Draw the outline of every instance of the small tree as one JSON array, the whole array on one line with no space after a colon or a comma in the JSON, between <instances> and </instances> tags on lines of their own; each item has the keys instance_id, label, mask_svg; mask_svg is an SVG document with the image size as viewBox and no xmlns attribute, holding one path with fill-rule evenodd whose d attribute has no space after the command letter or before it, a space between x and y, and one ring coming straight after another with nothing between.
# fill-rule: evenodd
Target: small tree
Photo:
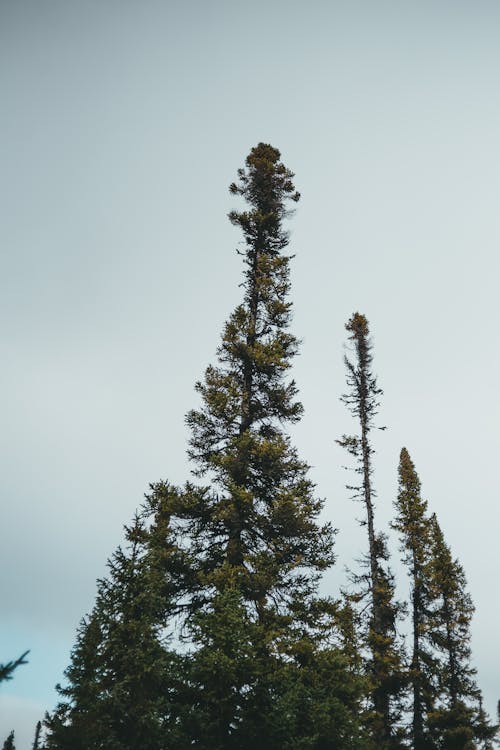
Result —
<instances>
[{"instance_id":1,"label":"small tree","mask_svg":"<svg viewBox=\"0 0 500 750\"><path fill-rule=\"evenodd\" d=\"M430 575L434 605L432 610L430 636L433 645L438 655L438 675L439 703L429 716L429 726L438 748L445 750L468 750L488 746L497 734L498 728L491 724L482 707L481 693L475 681L476 669L471 665L470 626L474 608L470 595L467 591L464 571L458 560L453 558L434 513L430 518L431 544Z\"/></svg>"},{"instance_id":2,"label":"small tree","mask_svg":"<svg viewBox=\"0 0 500 750\"><path fill-rule=\"evenodd\" d=\"M412 649L409 677L412 693L412 719L410 735L412 750L426 750L433 747L427 725L427 716L435 707L437 666L430 635L431 623L431 609L433 601L430 578L431 540L431 525L427 512L427 502L422 499L420 481L407 449L401 449L398 471L399 477L399 488L397 500L395 504L396 516L391 526L400 533L402 560L409 570L411 589Z\"/></svg>"},{"instance_id":3,"label":"small tree","mask_svg":"<svg viewBox=\"0 0 500 750\"><path fill-rule=\"evenodd\" d=\"M12 731L8 736L3 745L3 750L15 750L14 737L14 731Z\"/></svg>"},{"instance_id":4,"label":"small tree","mask_svg":"<svg viewBox=\"0 0 500 750\"><path fill-rule=\"evenodd\" d=\"M77 643L72 653L72 662L66 673L68 685L57 689L65 699L46 722L49 732L47 750L92 750L103 747L109 750L159 750L169 740L165 724L169 715L169 687L165 682L172 674L175 659L167 648L163 636L164 623L167 617L168 585L165 575L165 558L172 552L161 508L157 505L153 525L148 528L144 517L136 516L133 525L126 528L127 549L118 548L108 563L109 575L98 583L98 595L91 615L83 620L79 630ZM147 519L156 500L152 499L143 514ZM162 536L161 554L154 544Z\"/></svg>"},{"instance_id":5,"label":"small tree","mask_svg":"<svg viewBox=\"0 0 500 750\"><path fill-rule=\"evenodd\" d=\"M374 452L370 436L379 407L379 398L382 392L372 371L372 344L369 337L369 326L366 317L356 312L345 325L354 348L354 360L344 357L347 374L348 392L342 396L342 400L359 424L359 433L355 435L345 435L338 442L355 460L354 470L360 477L360 484L347 486L354 493L353 498L363 503L366 515L360 524L368 529L368 554L365 561L366 572L354 580L363 585L357 599L364 599L369 596L368 616L365 629L365 640L369 653L367 668L370 684L371 710L368 715L368 725L374 746L380 750L402 746L399 722L401 710L400 695L403 680L402 667L402 651L397 641L396 624L400 609L394 598L394 583L392 575L387 567L388 553L384 535L376 532L374 520L374 498L372 457Z\"/></svg>"},{"instance_id":6,"label":"small tree","mask_svg":"<svg viewBox=\"0 0 500 750\"><path fill-rule=\"evenodd\" d=\"M42 725L41 721L38 721L36 725L35 734L33 743L32 748L32 750L40 750L40 739L41 735Z\"/></svg>"}]
</instances>

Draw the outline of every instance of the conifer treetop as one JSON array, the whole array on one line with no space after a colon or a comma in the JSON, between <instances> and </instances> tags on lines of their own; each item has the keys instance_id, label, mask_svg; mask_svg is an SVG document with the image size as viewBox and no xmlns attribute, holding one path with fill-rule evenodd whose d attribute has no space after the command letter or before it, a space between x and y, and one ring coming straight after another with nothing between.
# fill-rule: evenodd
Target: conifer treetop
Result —
<instances>
[{"instance_id":1,"label":"conifer treetop","mask_svg":"<svg viewBox=\"0 0 500 750\"><path fill-rule=\"evenodd\" d=\"M231 193L242 195L250 205L263 213L275 213L283 217L284 207L284 199L287 197L296 202L300 199L300 194L295 188L293 182L294 174L280 162L281 152L272 146L261 142L257 146L252 148L245 161L247 169L242 168L238 169L239 184L232 182L229 189ZM239 215L235 212L229 214L231 220Z\"/></svg>"}]
</instances>

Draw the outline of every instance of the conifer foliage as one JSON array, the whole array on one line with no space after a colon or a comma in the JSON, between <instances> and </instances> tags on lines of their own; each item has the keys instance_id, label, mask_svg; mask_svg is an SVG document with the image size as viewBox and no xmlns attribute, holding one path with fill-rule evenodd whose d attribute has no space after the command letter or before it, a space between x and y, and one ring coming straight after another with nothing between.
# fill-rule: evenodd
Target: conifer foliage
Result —
<instances>
[{"instance_id":1,"label":"conifer foliage","mask_svg":"<svg viewBox=\"0 0 500 750\"><path fill-rule=\"evenodd\" d=\"M431 538L431 549L430 572L433 602L430 637L438 655L438 703L429 717L430 730L435 738L437 747L446 750L466 750L487 746L497 734L497 728L491 724L482 707L482 696L475 680L476 670L471 666L470 628L474 607L467 589L464 571L458 560L454 559L434 513L430 518Z\"/></svg>"},{"instance_id":2,"label":"conifer foliage","mask_svg":"<svg viewBox=\"0 0 500 750\"><path fill-rule=\"evenodd\" d=\"M259 144L248 156L245 169L239 170L239 182L231 185L231 194L243 196L248 205L247 210L230 212L229 219L244 232L244 302L236 308L225 327L218 353L218 365L207 368L204 382L196 384L203 401L201 408L188 413L187 422L191 429L190 454L197 476L211 478L210 491L204 498L204 515L197 538L206 574L217 574L222 566L229 567L245 601L251 605L261 620L289 601L297 602L314 590L314 575L306 571L324 570L332 561L332 540L330 527L315 523L322 505L314 496L306 465L298 456L283 428L284 423L298 421L303 407L296 399L297 390L293 380L286 381L292 358L297 350L297 339L287 330L291 312L289 299L289 258L282 253L289 241L282 224L287 214L286 202L300 199L292 183L293 175L279 160L279 152L267 144Z\"/></svg>"},{"instance_id":3,"label":"conifer foliage","mask_svg":"<svg viewBox=\"0 0 500 750\"><path fill-rule=\"evenodd\" d=\"M356 312L346 325L354 357L345 357L348 390L342 399L356 421L357 432L338 441L352 457L358 481L348 487L363 507L368 550L353 593L340 602L319 594L320 577L333 563L333 528L319 519L324 504L316 496L307 465L299 456L286 429L301 418L302 408L290 370L299 343L290 330L291 312L287 220L300 197L277 149L262 142L252 149L229 192L244 205L228 218L242 232L243 298L224 326L215 362L196 386L200 404L186 415L193 479L180 488L162 480L154 484L131 525L125 529L125 544L110 557L107 576L98 582L95 606L80 624L58 707L45 719L46 737L41 741L38 725L33 748L52 750L322 750L490 750L497 730L486 717L470 660L470 621L473 609L460 564L452 556L435 517L429 516L414 466L406 449L401 452L394 529L398 532L411 583L412 645L407 660L396 630L404 608L395 600L386 536L376 528L372 434L382 392L373 373L372 346L367 318ZM0 680L9 678L22 659L0 668ZM13 732L3 746L13 748ZM411 711L405 708L411 691Z\"/></svg>"},{"instance_id":4,"label":"conifer foliage","mask_svg":"<svg viewBox=\"0 0 500 750\"><path fill-rule=\"evenodd\" d=\"M26 651L17 659L9 662L0 666L0 682L12 679L14 671L21 665L27 664L26 656L30 651Z\"/></svg>"},{"instance_id":5,"label":"conifer foliage","mask_svg":"<svg viewBox=\"0 0 500 750\"><path fill-rule=\"evenodd\" d=\"M408 567L411 585L412 653L409 677L412 691L411 747L415 750L438 748L445 750L470 750L490 747L497 730L491 723L483 710L481 693L475 682L476 670L471 666L470 627L474 607L467 591L463 568L453 557L443 535L435 514L429 516L426 501L422 499L420 481L408 451L404 447L400 453L399 474L399 489L393 526L400 534L403 561Z\"/></svg>"},{"instance_id":6,"label":"conifer foliage","mask_svg":"<svg viewBox=\"0 0 500 750\"><path fill-rule=\"evenodd\" d=\"M197 573L188 600L199 607L187 625L197 649L192 660L196 696L204 695L198 725L213 734L209 747L246 748L260 742L270 748L303 747L342 747L353 740L352 707L356 697L356 682L346 680L341 652L333 647L335 614L334 604L317 596L318 575L333 562L331 527L317 523L322 504L314 495L306 463L300 459L283 427L298 420L302 412L295 384L288 374L298 341L288 330L291 313L289 295L289 257L284 254L289 239L282 222L290 213L286 203L300 200L290 171L281 163L279 151L261 142L250 154L229 191L247 202L246 210L230 212L229 219L243 232L244 298L224 327L217 365L206 368L205 380L197 385L202 407L189 413L186 421L191 429L190 454L197 475L210 483L200 490L188 485L176 513L185 520ZM321 725L314 718L319 709L326 715ZM194 728L192 736L201 746L203 741ZM319 675L328 674L328 691Z\"/></svg>"},{"instance_id":7,"label":"conifer foliage","mask_svg":"<svg viewBox=\"0 0 500 750\"><path fill-rule=\"evenodd\" d=\"M411 602L412 640L409 678L412 694L411 745L414 750L425 750L432 747L427 720L429 714L435 705L435 677L437 673L437 664L432 645L431 630L432 626L431 613L433 598L430 570L431 560L431 525L427 513L427 502L421 498L420 481L407 449L402 448L398 470L399 476L399 490L396 504L396 516L391 526L400 534L402 558L409 571L411 586Z\"/></svg>"},{"instance_id":8,"label":"conifer foliage","mask_svg":"<svg viewBox=\"0 0 500 750\"><path fill-rule=\"evenodd\" d=\"M1 750L17 750L15 749L14 738L14 731L12 731L8 736L3 745L3 749Z\"/></svg>"},{"instance_id":9,"label":"conifer foliage","mask_svg":"<svg viewBox=\"0 0 500 750\"><path fill-rule=\"evenodd\" d=\"M363 603L363 611L368 614L365 626L364 639L369 655L366 664L370 688L370 710L367 717L370 737L374 747L384 750L401 746L400 720L403 679L402 651L397 639L396 624L400 608L394 597L394 583L392 575L387 566L388 554L385 536L376 532L374 517L373 457L374 451L370 436L379 407L379 398L382 392L372 371L373 356L368 322L365 316L355 312L345 326L354 350L354 360L344 357L347 374L348 392L341 398L359 425L359 434L345 435L337 442L355 458L354 470L360 478L359 484L347 486L353 493L353 499L363 502L366 515L361 523L368 529L368 553L365 560L366 572L356 580L363 585L357 596ZM367 596L370 602L368 608L365 603Z\"/></svg>"},{"instance_id":10,"label":"conifer foliage","mask_svg":"<svg viewBox=\"0 0 500 750\"><path fill-rule=\"evenodd\" d=\"M159 518L149 529L138 514L132 525L126 529L127 548L118 548L108 563L109 576L99 581L96 603L90 615L81 622L71 664L66 672L67 686L58 688L63 698L53 715L45 720L48 730L47 749L88 750L105 747L111 750L153 750L163 747L165 723L169 715L169 686L165 685L166 674L172 676L171 655L163 638L162 623L165 613L168 585L151 541L159 531ZM168 539L164 538L163 555L169 554Z\"/></svg>"},{"instance_id":11,"label":"conifer foliage","mask_svg":"<svg viewBox=\"0 0 500 750\"><path fill-rule=\"evenodd\" d=\"M41 745L40 744L42 728L42 724L41 721L38 721L35 730L35 734L32 747L32 750L40 750Z\"/></svg>"},{"instance_id":12,"label":"conifer foliage","mask_svg":"<svg viewBox=\"0 0 500 750\"><path fill-rule=\"evenodd\" d=\"M173 750L194 747L203 750L249 750L257 745L273 750L355 750L362 747L358 723L360 684L350 665L341 630L348 628L347 616L334 601L318 596L319 577L333 562L333 532L329 524L321 524L318 519L323 503L315 497L306 462L300 459L284 427L299 420L302 410L289 370L299 342L288 329L290 320L288 235L283 225L299 195L277 149L262 143L252 149L229 192L247 203L243 210L229 213L230 221L243 232L244 298L224 327L216 365L207 367L204 380L196 385L202 404L186 416L191 435L189 452L195 476L204 484L187 483L181 491L162 481L154 485L139 520L127 532L128 552L118 551L110 562L110 576L100 583L95 609L81 626L59 708L47 721L49 736L46 749Z\"/></svg>"}]
</instances>

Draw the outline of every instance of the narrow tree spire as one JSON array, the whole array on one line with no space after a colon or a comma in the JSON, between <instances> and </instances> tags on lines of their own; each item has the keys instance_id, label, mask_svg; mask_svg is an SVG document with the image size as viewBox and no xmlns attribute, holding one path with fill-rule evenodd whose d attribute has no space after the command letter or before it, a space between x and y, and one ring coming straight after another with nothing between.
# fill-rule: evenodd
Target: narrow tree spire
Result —
<instances>
[{"instance_id":1,"label":"narrow tree spire","mask_svg":"<svg viewBox=\"0 0 500 750\"><path fill-rule=\"evenodd\" d=\"M368 667L371 689L372 711L368 722L371 737L378 750L400 747L400 741L398 724L400 712L397 695L401 687L401 651L397 644L396 633L396 622L400 607L394 600L394 583L392 575L387 567L388 555L385 536L376 532L374 517L374 498L372 457L374 452L370 437L379 406L379 398L382 392L372 371L373 354L368 321L364 315L355 312L345 326L354 350L353 361L346 354L344 361L346 367L348 391L340 398L359 424L359 433L355 435L345 435L337 442L355 458L354 470L360 477L360 484L347 486L353 493L353 499L363 502L366 516L360 523L367 528L368 542L368 553L366 560L368 575L356 580L367 580L368 587L359 596L370 596L369 614L365 638L370 655Z\"/></svg>"},{"instance_id":2,"label":"narrow tree spire","mask_svg":"<svg viewBox=\"0 0 500 750\"><path fill-rule=\"evenodd\" d=\"M40 750L40 737L41 733L42 725L41 721L38 721L36 725L35 734L33 743L32 748L32 750Z\"/></svg>"},{"instance_id":3,"label":"narrow tree spire","mask_svg":"<svg viewBox=\"0 0 500 750\"><path fill-rule=\"evenodd\" d=\"M412 693L412 714L411 741L413 750L425 750L430 746L425 722L427 714L433 710L435 702L435 690L433 686L432 666L434 661L429 640L429 616L432 600L429 581L429 567L431 530L430 521L427 515L427 502L421 498L421 487L419 478L407 449L401 449L398 471L399 479L398 497L395 504L396 516L391 527L400 533L402 560L409 570L411 589L412 653L409 676Z\"/></svg>"},{"instance_id":4,"label":"narrow tree spire","mask_svg":"<svg viewBox=\"0 0 500 750\"><path fill-rule=\"evenodd\" d=\"M340 398L358 421L360 428L359 436L345 436L337 442L357 459L356 471L361 475L362 485L348 488L355 490L355 497L364 502L366 513L366 524L368 533L371 586L374 591L377 574L377 543L374 522L374 504L375 492L372 485L372 457L374 450L370 442L370 433L374 426L373 421L378 412L379 398L383 391L378 387L376 378L372 373L371 368L373 360L372 345L369 335L369 325L365 316L357 312L352 315L345 327L349 334L349 340L353 342L355 358L353 363L345 354L344 361L347 372L347 384L350 390Z\"/></svg>"},{"instance_id":5,"label":"narrow tree spire","mask_svg":"<svg viewBox=\"0 0 500 750\"><path fill-rule=\"evenodd\" d=\"M244 299L226 322L218 352L218 364L207 368L204 381L196 386L202 398L201 408L188 413L187 422L191 430L190 451L197 475L211 478L218 493L216 502L206 504L203 534L214 534L204 568L219 567L222 555L230 567L236 569L245 598L253 603L260 617L278 589L280 597L293 592L310 578L295 575L299 558L305 568L322 569L331 562L331 530L326 526L321 529L315 522L322 503L312 497L312 484L306 475L308 467L298 456L283 428L287 422L296 422L302 414L302 404L296 400L297 389L294 381L285 379L298 346L297 338L287 330L291 316L291 303L288 299L290 258L283 254L289 239L282 222L291 213L286 204L300 200L293 181L294 174L281 163L279 150L261 142L248 155L245 168L238 170L238 182L230 185L230 193L240 196L249 204L247 210L230 212L229 219L243 231Z\"/></svg>"},{"instance_id":6,"label":"narrow tree spire","mask_svg":"<svg viewBox=\"0 0 500 750\"><path fill-rule=\"evenodd\" d=\"M491 724L482 707L481 693L475 681L476 671L471 662L470 629L474 606L467 590L465 573L461 564L452 555L435 514L430 517L430 530L431 534L429 572L433 602L430 618L430 639L435 650L437 663L438 704L429 717L429 725L431 734L445 750L469 750L469 748L490 748L499 728Z\"/></svg>"}]
</instances>

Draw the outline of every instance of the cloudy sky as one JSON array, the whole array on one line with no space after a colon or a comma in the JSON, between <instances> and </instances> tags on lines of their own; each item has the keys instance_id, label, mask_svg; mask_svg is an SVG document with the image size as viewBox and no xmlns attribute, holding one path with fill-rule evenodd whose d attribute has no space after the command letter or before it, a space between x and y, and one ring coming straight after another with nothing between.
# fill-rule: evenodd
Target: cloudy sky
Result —
<instances>
[{"instance_id":1,"label":"cloudy sky","mask_svg":"<svg viewBox=\"0 0 500 750\"><path fill-rule=\"evenodd\" d=\"M179 484L187 478L185 413L198 402L192 386L213 358L222 324L240 297L239 235L225 217L235 202L226 189L251 147L262 140L278 147L303 196L292 222L294 332L304 340L295 370L306 415L293 436L325 501L325 515L338 527L336 568L327 575L324 589L336 594L345 570L363 552L365 539L354 518L360 511L348 499L337 437L352 426L342 404L344 323L355 309L367 314L373 332L376 370L385 392L380 419L388 428L376 442L377 526L384 529L391 516L399 449L406 444L416 464L431 509L437 512L449 543L464 565L477 611L473 628L473 654L490 712L498 697L498 595L490 582L498 580L499 487L497 482L500 361L498 329L500 150L500 6L486 0L353 1L235 0L0 0L0 144L2 419L0 460L2 537L0 663L31 649L29 661L0 692L0 741L15 727L19 750L28 750L36 722L56 702L55 684L62 679L79 619L92 606L96 580L151 481L163 478ZM396 542L392 567L399 570Z\"/></svg>"}]
</instances>

